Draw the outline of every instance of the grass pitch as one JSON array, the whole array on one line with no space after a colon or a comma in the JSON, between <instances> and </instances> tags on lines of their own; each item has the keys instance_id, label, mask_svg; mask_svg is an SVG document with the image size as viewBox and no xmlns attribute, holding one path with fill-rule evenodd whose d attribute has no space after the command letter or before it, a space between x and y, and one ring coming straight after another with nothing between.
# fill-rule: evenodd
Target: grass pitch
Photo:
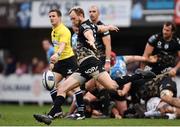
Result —
<instances>
[{"instance_id":1,"label":"grass pitch","mask_svg":"<svg viewBox=\"0 0 180 127\"><path fill-rule=\"evenodd\" d=\"M61 119L57 119L53 121L51 125L54 126L180 126L180 119L176 120L158 119L123 119L119 120L115 119L93 119L77 120ZM50 105L42 106L42 107L35 105L27 105L23 106L13 105L7 105L1 104L0 107L0 115L1 113L0 120L0 126L42 126L46 124L36 122L33 117L33 114L37 113L42 114L48 111L51 106ZM67 111L67 107L63 107L64 110Z\"/></svg>"}]
</instances>

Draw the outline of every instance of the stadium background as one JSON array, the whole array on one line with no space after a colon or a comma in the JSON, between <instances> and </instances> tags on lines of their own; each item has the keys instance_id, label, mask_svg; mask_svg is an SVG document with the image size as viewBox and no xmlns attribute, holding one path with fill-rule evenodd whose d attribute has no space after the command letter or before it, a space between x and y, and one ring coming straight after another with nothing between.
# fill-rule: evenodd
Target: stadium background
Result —
<instances>
[{"instance_id":1,"label":"stadium background","mask_svg":"<svg viewBox=\"0 0 180 127\"><path fill-rule=\"evenodd\" d=\"M41 104L47 101L47 102L51 101L50 97L48 92L44 90L41 84L41 72L35 73L31 70L26 73L20 74L15 70L15 72L11 74L5 74L5 70L7 67L6 58L11 57L16 60L15 66L17 67L18 62L28 65L28 69L33 67L32 62L36 57L44 62L46 61L46 55L42 48L41 41L45 38L50 38L51 26L48 17L48 11L55 7L60 9L63 14L63 21L71 30L71 24L68 15L68 10L73 6L78 5L84 8L86 13L86 17L88 18L87 9L92 3L99 7L102 21L106 24L115 24L120 28L120 32L111 32L112 44L112 49L119 55L142 55L147 39L153 34L160 32L162 27L162 23L166 21L174 21L177 25L177 33L179 36L180 30L180 0L58 0L50 0L52 1L43 0L39 1L35 0L1 0L0 3L0 66L1 73L0 78L0 102L13 101L17 101L21 103L26 102L37 102ZM180 84L180 80L177 76L177 84ZM180 93L177 93L180 97ZM178 91L180 91L179 87Z\"/></svg>"}]
</instances>

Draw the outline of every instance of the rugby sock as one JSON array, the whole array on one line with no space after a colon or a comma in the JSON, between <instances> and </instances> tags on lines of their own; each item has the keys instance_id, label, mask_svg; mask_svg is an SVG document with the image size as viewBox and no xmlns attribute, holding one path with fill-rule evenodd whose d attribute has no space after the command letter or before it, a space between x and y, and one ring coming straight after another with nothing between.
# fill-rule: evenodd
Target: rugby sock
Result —
<instances>
[{"instance_id":1,"label":"rugby sock","mask_svg":"<svg viewBox=\"0 0 180 127\"><path fill-rule=\"evenodd\" d=\"M52 97L52 99L54 103L57 95L57 89L54 89L50 91L51 99Z\"/></svg>"},{"instance_id":2,"label":"rugby sock","mask_svg":"<svg viewBox=\"0 0 180 127\"><path fill-rule=\"evenodd\" d=\"M79 90L81 91L79 91L75 93L76 99L77 110L79 114L84 115L84 111L85 107L83 99L83 91Z\"/></svg>"},{"instance_id":3,"label":"rugby sock","mask_svg":"<svg viewBox=\"0 0 180 127\"><path fill-rule=\"evenodd\" d=\"M109 115L109 111L110 101L109 93L107 89L104 89L100 90L100 91L99 95L100 93L99 97L100 96L99 100L100 99L102 106L101 104L102 109L102 113L107 116Z\"/></svg>"},{"instance_id":4,"label":"rugby sock","mask_svg":"<svg viewBox=\"0 0 180 127\"><path fill-rule=\"evenodd\" d=\"M61 108L60 108L63 103L65 102L65 98L62 96L57 96L54 102L54 106L53 106L48 114L49 115L53 117L54 117L55 114L61 112L62 112Z\"/></svg>"}]
</instances>

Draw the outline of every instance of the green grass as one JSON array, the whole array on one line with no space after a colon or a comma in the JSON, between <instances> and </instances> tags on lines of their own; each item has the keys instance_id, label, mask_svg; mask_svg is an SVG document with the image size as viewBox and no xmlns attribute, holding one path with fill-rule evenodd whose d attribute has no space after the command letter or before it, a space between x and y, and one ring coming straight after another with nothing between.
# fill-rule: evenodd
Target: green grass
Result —
<instances>
[{"instance_id":1,"label":"green grass","mask_svg":"<svg viewBox=\"0 0 180 127\"><path fill-rule=\"evenodd\" d=\"M119 120L113 119L93 119L77 120L79 121L74 120L62 119L57 119L53 121L51 125L54 126L179 126L180 124L180 120L176 120L158 119L123 119ZM44 106L40 107L36 105L27 105L23 106L13 105L6 105L2 104L4 105L0 105L0 115L1 113L0 122L0 126L13 126L11 125L18 126L40 126L44 125L44 124L36 122L32 116L33 114L38 113L42 114L43 113L48 111L50 107L49 105ZM67 111L67 107L63 107L63 109Z\"/></svg>"}]
</instances>

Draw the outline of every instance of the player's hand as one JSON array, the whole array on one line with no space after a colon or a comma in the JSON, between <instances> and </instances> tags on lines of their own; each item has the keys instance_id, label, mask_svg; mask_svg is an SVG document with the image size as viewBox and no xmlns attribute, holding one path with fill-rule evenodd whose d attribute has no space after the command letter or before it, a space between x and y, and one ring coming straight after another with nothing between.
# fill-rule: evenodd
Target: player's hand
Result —
<instances>
[{"instance_id":1,"label":"player's hand","mask_svg":"<svg viewBox=\"0 0 180 127\"><path fill-rule=\"evenodd\" d=\"M108 73L110 70L110 66L111 68L110 62L106 62L104 66L105 69Z\"/></svg>"},{"instance_id":2,"label":"player's hand","mask_svg":"<svg viewBox=\"0 0 180 127\"><path fill-rule=\"evenodd\" d=\"M108 25L109 32L110 31L114 31L118 32L119 30L120 29L116 26L112 25Z\"/></svg>"},{"instance_id":3,"label":"player's hand","mask_svg":"<svg viewBox=\"0 0 180 127\"><path fill-rule=\"evenodd\" d=\"M52 55L50 59L50 63L51 63L55 64L58 60L59 56L56 52L55 54Z\"/></svg>"},{"instance_id":4,"label":"player's hand","mask_svg":"<svg viewBox=\"0 0 180 127\"><path fill-rule=\"evenodd\" d=\"M120 90L118 90L118 95L120 96L124 96L125 95L124 91Z\"/></svg>"},{"instance_id":5,"label":"player's hand","mask_svg":"<svg viewBox=\"0 0 180 127\"><path fill-rule=\"evenodd\" d=\"M169 75L173 77L177 76L176 75L176 71L178 71L174 68L173 68L169 71Z\"/></svg>"},{"instance_id":6,"label":"player's hand","mask_svg":"<svg viewBox=\"0 0 180 127\"><path fill-rule=\"evenodd\" d=\"M118 114L116 114L115 117L115 119L123 119L121 118L123 117Z\"/></svg>"},{"instance_id":7,"label":"player's hand","mask_svg":"<svg viewBox=\"0 0 180 127\"><path fill-rule=\"evenodd\" d=\"M148 62L152 63L156 63L158 59L158 56L156 55L152 56L150 56L148 60Z\"/></svg>"}]
</instances>

